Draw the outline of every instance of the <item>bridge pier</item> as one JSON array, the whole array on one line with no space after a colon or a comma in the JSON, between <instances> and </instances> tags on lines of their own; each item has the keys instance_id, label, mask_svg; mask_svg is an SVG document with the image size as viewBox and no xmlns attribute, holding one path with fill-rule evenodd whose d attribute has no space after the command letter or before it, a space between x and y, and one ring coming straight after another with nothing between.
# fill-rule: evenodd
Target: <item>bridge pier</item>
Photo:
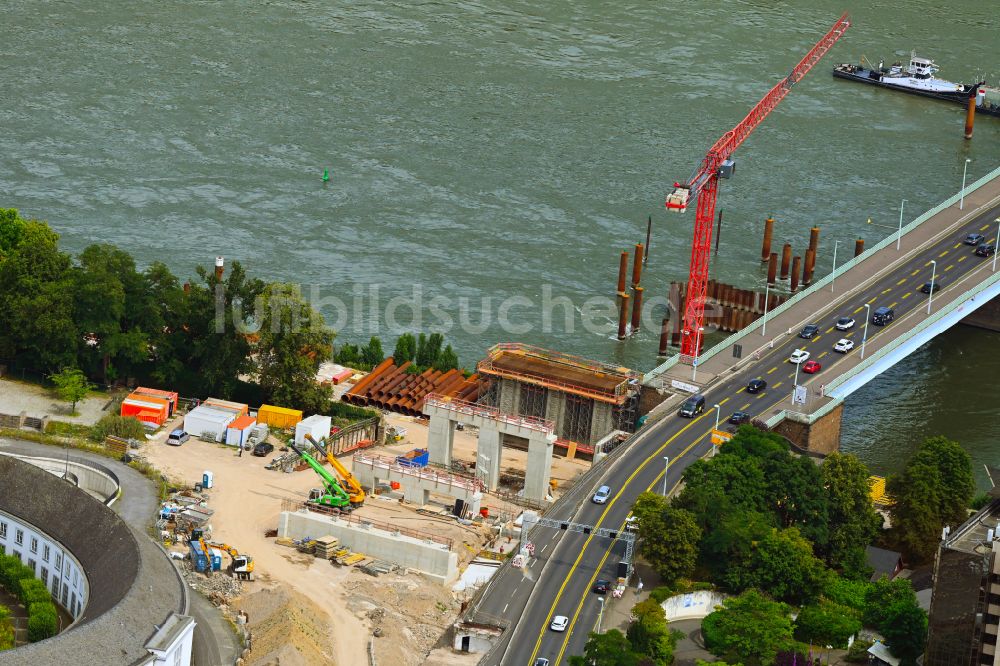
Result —
<instances>
[{"instance_id":1,"label":"bridge pier","mask_svg":"<svg viewBox=\"0 0 1000 666\"><path fill-rule=\"evenodd\" d=\"M790 414L772 430L785 437L796 446L809 453L824 456L839 450L843 404L841 403L825 415L811 422L807 418L803 418L796 414Z\"/></svg>"},{"instance_id":2,"label":"bridge pier","mask_svg":"<svg viewBox=\"0 0 1000 666\"><path fill-rule=\"evenodd\" d=\"M431 414L429 420L429 431L428 436L429 462L447 467L451 467L454 445L454 422L445 415L437 414Z\"/></svg>"},{"instance_id":3,"label":"bridge pier","mask_svg":"<svg viewBox=\"0 0 1000 666\"><path fill-rule=\"evenodd\" d=\"M1000 332L1000 297L996 297L981 306L971 314L961 321L963 324L996 332Z\"/></svg>"}]
</instances>

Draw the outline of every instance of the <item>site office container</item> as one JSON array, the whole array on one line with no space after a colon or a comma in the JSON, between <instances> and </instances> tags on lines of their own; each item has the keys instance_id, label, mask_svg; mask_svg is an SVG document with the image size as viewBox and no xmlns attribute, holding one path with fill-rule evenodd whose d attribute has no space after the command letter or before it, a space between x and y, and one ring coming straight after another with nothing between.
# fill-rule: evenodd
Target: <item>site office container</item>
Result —
<instances>
[{"instance_id":1,"label":"site office container","mask_svg":"<svg viewBox=\"0 0 1000 666\"><path fill-rule=\"evenodd\" d=\"M332 417L321 415L312 415L295 425L295 436L294 441L298 444L304 443L307 432L316 442L327 439L330 435L332 423Z\"/></svg>"},{"instance_id":2,"label":"site office container","mask_svg":"<svg viewBox=\"0 0 1000 666\"><path fill-rule=\"evenodd\" d=\"M179 400L179 394L175 392L145 387L139 387L134 390L132 395L141 395L167 400L169 407L168 416L173 416L176 411Z\"/></svg>"},{"instance_id":3,"label":"site office container","mask_svg":"<svg viewBox=\"0 0 1000 666\"><path fill-rule=\"evenodd\" d=\"M184 429L193 437L200 437L207 433L211 433L213 439L217 442L225 441L228 427L237 417L234 411L206 405L201 405L187 413L184 418Z\"/></svg>"},{"instance_id":4,"label":"site office container","mask_svg":"<svg viewBox=\"0 0 1000 666\"><path fill-rule=\"evenodd\" d=\"M234 412L235 416L247 415L249 412L249 406L246 404L212 398L209 398L204 401L203 405L210 406L217 409L230 411Z\"/></svg>"},{"instance_id":5,"label":"site office container","mask_svg":"<svg viewBox=\"0 0 1000 666\"><path fill-rule=\"evenodd\" d=\"M303 419L303 412L299 410L269 405L262 405L257 413L257 422L278 429L292 428Z\"/></svg>"},{"instance_id":6,"label":"site office container","mask_svg":"<svg viewBox=\"0 0 1000 666\"><path fill-rule=\"evenodd\" d=\"M124 417L133 417L145 422L160 426L169 418L169 404L167 400L146 395L139 395L134 393L126 397L121 406L120 415Z\"/></svg>"},{"instance_id":7,"label":"site office container","mask_svg":"<svg viewBox=\"0 0 1000 666\"><path fill-rule=\"evenodd\" d=\"M226 445L239 446L243 446L248 440L253 429L257 422L252 416L240 416L227 426L227 433L225 441Z\"/></svg>"}]
</instances>

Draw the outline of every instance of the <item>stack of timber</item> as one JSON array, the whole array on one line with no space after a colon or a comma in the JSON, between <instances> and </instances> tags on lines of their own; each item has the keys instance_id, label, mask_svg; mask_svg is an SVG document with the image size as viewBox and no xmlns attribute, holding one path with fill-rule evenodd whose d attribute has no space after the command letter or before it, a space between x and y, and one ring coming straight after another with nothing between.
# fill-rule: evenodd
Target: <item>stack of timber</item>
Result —
<instances>
[{"instance_id":1,"label":"stack of timber","mask_svg":"<svg viewBox=\"0 0 1000 666\"><path fill-rule=\"evenodd\" d=\"M338 548L339 538L327 535L315 539L314 555L316 558L330 560L334 558L334 553Z\"/></svg>"},{"instance_id":2,"label":"stack of timber","mask_svg":"<svg viewBox=\"0 0 1000 666\"><path fill-rule=\"evenodd\" d=\"M343 395L342 400L354 405L374 407L411 416L421 416L424 400L431 393L442 396L473 402L478 398L479 388L476 374L466 379L460 370L441 371L430 369L418 374L406 372L411 365L409 361L397 366L392 358L387 358Z\"/></svg>"}]
</instances>

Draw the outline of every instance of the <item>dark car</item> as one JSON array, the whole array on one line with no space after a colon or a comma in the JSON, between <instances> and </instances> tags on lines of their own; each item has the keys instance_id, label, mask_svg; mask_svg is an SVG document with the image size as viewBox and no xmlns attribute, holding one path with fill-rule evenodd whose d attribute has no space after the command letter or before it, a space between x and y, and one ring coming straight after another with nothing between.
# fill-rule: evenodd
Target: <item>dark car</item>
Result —
<instances>
[{"instance_id":1,"label":"dark car","mask_svg":"<svg viewBox=\"0 0 1000 666\"><path fill-rule=\"evenodd\" d=\"M603 580L597 580L593 586L592 591L598 594L607 594L609 590L610 586L610 581L601 579Z\"/></svg>"},{"instance_id":2,"label":"dark car","mask_svg":"<svg viewBox=\"0 0 1000 666\"><path fill-rule=\"evenodd\" d=\"M973 233L968 235L963 242L968 245L977 246L985 241L986 239L984 235L977 233Z\"/></svg>"},{"instance_id":3,"label":"dark car","mask_svg":"<svg viewBox=\"0 0 1000 666\"><path fill-rule=\"evenodd\" d=\"M925 282L921 288L921 292L929 295L932 291L936 292L940 290L941 286L939 281L936 280L932 282L931 281Z\"/></svg>"},{"instance_id":4,"label":"dark car","mask_svg":"<svg viewBox=\"0 0 1000 666\"><path fill-rule=\"evenodd\" d=\"M737 411L732 414L728 420L728 423L734 425L739 425L747 423L751 420L751 416L748 412Z\"/></svg>"},{"instance_id":5,"label":"dark car","mask_svg":"<svg viewBox=\"0 0 1000 666\"><path fill-rule=\"evenodd\" d=\"M993 244L982 243L975 249L975 254L982 257L988 257L993 255L996 251L996 246Z\"/></svg>"},{"instance_id":6,"label":"dark car","mask_svg":"<svg viewBox=\"0 0 1000 666\"><path fill-rule=\"evenodd\" d=\"M252 453L255 456L262 457L267 455L273 452L274 448L273 444L263 442L258 444L253 448Z\"/></svg>"},{"instance_id":7,"label":"dark car","mask_svg":"<svg viewBox=\"0 0 1000 666\"><path fill-rule=\"evenodd\" d=\"M810 339L816 336L819 331L819 325L810 324L805 326L799 334L799 338Z\"/></svg>"},{"instance_id":8,"label":"dark car","mask_svg":"<svg viewBox=\"0 0 1000 666\"><path fill-rule=\"evenodd\" d=\"M747 393L755 394L765 389L767 385L766 381L761 378L755 378L748 383L747 388Z\"/></svg>"}]
</instances>

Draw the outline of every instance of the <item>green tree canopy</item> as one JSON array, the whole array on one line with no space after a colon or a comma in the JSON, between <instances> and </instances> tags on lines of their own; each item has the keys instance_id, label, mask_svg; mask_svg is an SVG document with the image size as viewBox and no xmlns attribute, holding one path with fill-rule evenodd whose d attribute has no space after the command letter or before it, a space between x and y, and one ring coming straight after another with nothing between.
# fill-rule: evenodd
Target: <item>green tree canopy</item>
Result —
<instances>
[{"instance_id":1,"label":"green tree canopy","mask_svg":"<svg viewBox=\"0 0 1000 666\"><path fill-rule=\"evenodd\" d=\"M673 656L677 638L675 634L668 629L665 612L661 605L652 599L647 599L633 607L632 614L635 620L629 625L626 636L634 652L649 659L657 666L669 666L673 661Z\"/></svg>"},{"instance_id":2,"label":"green tree canopy","mask_svg":"<svg viewBox=\"0 0 1000 666\"><path fill-rule=\"evenodd\" d=\"M927 614L915 604L902 601L892 605L887 609L883 625L880 629L892 654L900 658L902 666L912 666L923 653L927 637L928 623Z\"/></svg>"},{"instance_id":3,"label":"green tree canopy","mask_svg":"<svg viewBox=\"0 0 1000 666\"><path fill-rule=\"evenodd\" d=\"M722 608L708 615L702 622L702 630L706 646L712 653L729 662L740 661L748 666L757 666L773 663L779 651L794 648L793 629L789 606L773 601L756 590L752 589L725 601Z\"/></svg>"},{"instance_id":4,"label":"green tree canopy","mask_svg":"<svg viewBox=\"0 0 1000 666\"><path fill-rule=\"evenodd\" d=\"M372 336L367 344L363 346L360 351L360 362L367 368L373 368L383 361L385 356L380 338L376 336Z\"/></svg>"},{"instance_id":5,"label":"green tree canopy","mask_svg":"<svg viewBox=\"0 0 1000 666\"><path fill-rule=\"evenodd\" d=\"M829 572L821 561L814 556L811 544L794 527L784 530L772 529L752 548L749 559L735 563L729 569L726 579L727 584L736 591L754 587L764 590L777 599L798 603L814 600L819 597L825 587Z\"/></svg>"},{"instance_id":6,"label":"green tree canopy","mask_svg":"<svg viewBox=\"0 0 1000 666\"><path fill-rule=\"evenodd\" d=\"M805 643L821 645L832 645L837 648L846 649L848 639L862 628L860 613L852 608L824 600L802 607L795 621L795 638Z\"/></svg>"},{"instance_id":7,"label":"green tree canopy","mask_svg":"<svg viewBox=\"0 0 1000 666\"><path fill-rule=\"evenodd\" d=\"M615 628L603 634L590 633L583 656L573 656L569 659L571 666L639 666L640 656L634 652L631 645L626 636Z\"/></svg>"},{"instance_id":8,"label":"green tree canopy","mask_svg":"<svg viewBox=\"0 0 1000 666\"><path fill-rule=\"evenodd\" d=\"M66 368L49 376L55 387L55 391L61 400L71 403L71 413L76 414L76 404L85 397L93 387L87 380L83 372L76 368Z\"/></svg>"},{"instance_id":9,"label":"green tree canopy","mask_svg":"<svg viewBox=\"0 0 1000 666\"><path fill-rule=\"evenodd\" d=\"M441 352L433 365L434 369L444 372L455 369L456 371L459 367L459 360L457 355L449 343Z\"/></svg>"},{"instance_id":10,"label":"green tree canopy","mask_svg":"<svg viewBox=\"0 0 1000 666\"><path fill-rule=\"evenodd\" d=\"M679 578L689 576L693 570L697 561L699 542L701 538L701 530L695 521L694 514L687 510L671 507L665 498L655 493L646 492L639 497L632 512L638 520L641 551L646 559L667 585L672 584Z\"/></svg>"},{"instance_id":11,"label":"green tree canopy","mask_svg":"<svg viewBox=\"0 0 1000 666\"><path fill-rule=\"evenodd\" d=\"M865 602L862 620L865 626L875 627L881 631L888 621L890 608L903 605L918 606L916 596L908 579L898 578L892 581L883 576L878 580L871 584L865 595Z\"/></svg>"},{"instance_id":12,"label":"green tree canopy","mask_svg":"<svg viewBox=\"0 0 1000 666\"><path fill-rule=\"evenodd\" d=\"M412 333L403 333L398 338L392 356L396 364L400 365L407 361L414 361L416 354L416 340Z\"/></svg>"},{"instance_id":13,"label":"green tree canopy","mask_svg":"<svg viewBox=\"0 0 1000 666\"><path fill-rule=\"evenodd\" d=\"M864 550L874 539L882 526L882 519L872 505L869 490L869 471L856 456L834 452L825 459L821 468L822 481L828 500L829 540L824 551L828 564L850 577L867 579L870 573L865 560Z\"/></svg>"}]
</instances>

